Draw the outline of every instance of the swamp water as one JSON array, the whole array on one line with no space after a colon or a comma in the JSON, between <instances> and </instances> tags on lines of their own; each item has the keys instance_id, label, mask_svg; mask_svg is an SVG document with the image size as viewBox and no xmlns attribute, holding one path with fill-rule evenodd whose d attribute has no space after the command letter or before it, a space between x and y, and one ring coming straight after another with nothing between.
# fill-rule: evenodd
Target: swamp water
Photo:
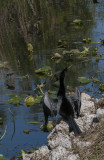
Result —
<instances>
[{"instance_id":1,"label":"swamp water","mask_svg":"<svg viewBox=\"0 0 104 160\"><path fill-rule=\"evenodd\" d=\"M66 85L68 91L73 91L77 85L81 89L79 90L84 91L92 96L99 98L103 92L103 90L99 89L101 83L103 87L104 79L104 41L103 43L104 35L104 1L102 0L95 4L91 1L83 0L79 1L75 0L69 2L68 0L62 1L61 0L49 1L44 0L44 2L39 0L33 1L26 0L24 1L11 0L11 2L5 0L5 2L0 0L0 23L1 21L0 30L0 122L0 136L1 138L4 132L6 133L0 142L0 154L2 154L8 159L11 157L21 155L21 150L34 149L42 145L47 143L47 137L48 133L42 132L40 129L40 125L26 123L31 121L44 122L44 117L42 107L39 103L31 107L24 106L24 98L30 95L38 94L38 92L34 90L38 84L44 83L47 80L46 85L43 90L44 92L48 90L57 91L57 88L52 86L53 82L45 78L36 74L35 70L46 66L50 66L54 72L62 70L65 66L72 66L68 72L65 79ZM23 98L23 99L19 105L10 104L7 100L17 95ZM87 77L91 82L87 84L78 82L78 77ZM58 61L51 59L54 53L58 53L62 56ZM76 24L73 20L80 19L81 21ZM24 133L24 130L28 130L32 131L28 134ZM71 51L72 52L68 55L66 51ZM85 41L91 38L91 41ZM82 52L80 57L79 51ZM74 52L71 50L74 49Z\"/></svg>"}]
</instances>

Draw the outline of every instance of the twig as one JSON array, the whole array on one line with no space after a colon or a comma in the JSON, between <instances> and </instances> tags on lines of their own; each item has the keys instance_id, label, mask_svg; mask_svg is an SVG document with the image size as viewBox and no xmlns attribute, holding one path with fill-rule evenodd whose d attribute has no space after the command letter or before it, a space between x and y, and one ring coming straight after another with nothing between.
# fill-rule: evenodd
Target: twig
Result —
<instances>
[{"instance_id":1,"label":"twig","mask_svg":"<svg viewBox=\"0 0 104 160\"><path fill-rule=\"evenodd\" d=\"M5 130L3 134L0 138L0 142L2 140L6 133L7 127L6 125Z\"/></svg>"},{"instance_id":2,"label":"twig","mask_svg":"<svg viewBox=\"0 0 104 160\"><path fill-rule=\"evenodd\" d=\"M13 138L15 133L15 121L14 116L10 108L8 108L8 109L12 115L13 119L14 130L12 135L11 142Z\"/></svg>"}]
</instances>

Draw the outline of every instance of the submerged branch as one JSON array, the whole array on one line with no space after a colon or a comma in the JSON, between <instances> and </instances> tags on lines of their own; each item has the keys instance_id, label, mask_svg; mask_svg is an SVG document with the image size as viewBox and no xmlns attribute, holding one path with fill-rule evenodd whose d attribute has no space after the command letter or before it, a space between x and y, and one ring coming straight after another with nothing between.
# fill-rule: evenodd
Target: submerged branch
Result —
<instances>
[{"instance_id":1,"label":"submerged branch","mask_svg":"<svg viewBox=\"0 0 104 160\"><path fill-rule=\"evenodd\" d=\"M0 142L2 140L6 133L7 127L6 125L5 130L3 134L0 138Z\"/></svg>"},{"instance_id":2,"label":"submerged branch","mask_svg":"<svg viewBox=\"0 0 104 160\"><path fill-rule=\"evenodd\" d=\"M13 138L15 133L15 121L14 116L10 108L8 108L8 109L12 115L13 119L13 123L14 127L13 133L11 138L11 142Z\"/></svg>"}]
</instances>

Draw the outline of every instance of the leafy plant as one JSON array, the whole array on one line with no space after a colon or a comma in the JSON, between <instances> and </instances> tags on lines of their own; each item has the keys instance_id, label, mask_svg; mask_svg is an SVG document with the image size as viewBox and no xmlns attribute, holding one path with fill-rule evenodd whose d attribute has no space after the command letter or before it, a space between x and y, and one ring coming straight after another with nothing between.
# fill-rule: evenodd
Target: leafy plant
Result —
<instances>
[{"instance_id":1,"label":"leafy plant","mask_svg":"<svg viewBox=\"0 0 104 160\"><path fill-rule=\"evenodd\" d=\"M6 159L1 153L0 156L0 160L6 160Z\"/></svg>"},{"instance_id":2,"label":"leafy plant","mask_svg":"<svg viewBox=\"0 0 104 160\"><path fill-rule=\"evenodd\" d=\"M14 96L5 102L7 102L11 104L17 105L21 103L20 102L24 99L20 96L16 96L18 95Z\"/></svg>"},{"instance_id":3,"label":"leafy plant","mask_svg":"<svg viewBox=\"0 0 104 160\"><path fill-rule=\"evenodd\" d=\"M40 68L36 70L35 69L35 73L40 74L44 74L49 71L52 70L50 66L47 66Z\"/></svg>"},{"instance_id":4,"label":"leafy plant","mask_svg":"<svg viewBox=\"0 0 104 160\"><path fill-rule=\"evenodd\" d=\"M49 121L47 125L47 131L50 132L51 132L53 128L54 128L53 123L52 121ZM45 131L45 124L42 124L40 128L41 128L42 131Z\"/></svg>"},{"instance_id":5,"label":"leafy plant","mask_svg":"<svg viewBox=\"0 0 104 160\"><path fill-rule=\"evenodd\" d=\"M100 81L96 78L93 78L93 83L96 83Z\"/></svg>"},{"instance_id":6,"label":"leafy plant","mask_svg":"<svg viewBox=\"0 0 104 160\"><path fill-rule=\"evenodd\" d=\"M61 59L62 57L59 53L55 53L51 59Z\"/></svg>"},{"instance_id":7,"label":"leafy plant","mask_svg":"<svg viewBox=\"0 0 104 160\"><path fill-rule=\"evenodd\" d=\"M78 25L82 25L83 23L81 19L77 19L73 20L73 22L74 23Z\"/></svg>"},{"instance_id":8,"label":"leafy plant","mask_svg":"<svg viewBox=\"0 0 104 160\"><path fill-rule=\"evenodd\" d=\"M85 56L89 55L89 48L84 46L83 48L85 49L81 52L82 57L83 56Z\"/></svg>"},{"instance_id":9,"label":"leafy plant","mask_svg":"<svg viewBox=\"0 0 104 160\"><path fill-rule=\"evenodd\" d=\"M104 83L101 83L99 87L99 90L104 91Z\"/></svg>"},{"instance_id":10,"label":"leafy plant","mask_svg":"<svg viewBox=\"0 0 104 160\"><path fill-rule=\"evenodd\" d=\"M88 43L88 44L92 42L91 38L86 39L85 37L84 39L82 39L83 44L84 43Z\"/></svg>"},{"instance_id":11,"label":"leafy plant","mask_svg":"<svg viewBox=\"0 0 104 160\"><path fill-rule=\"evenodd\" d=\"M85 77L78 77L78 81L83 84L86 84L91 82L91 80Z\"/></svg>"},{"instance_id":12,"label":"leafy plant","mask_svg":"<svg viewBox=\"0 0 104 160\"><path fill-rule=\"evenodd\" d=\"M28 43L27 47L29 52L33 52L33 47L31 43Z\"/></svg>"},{"instance_id":13,"label":"leafy plant","mask_svg":"<svg viewBox=\"0 0 104 160\"><path fill-rule=\"evenodd\" d=\"M29 96L25 98L24 102L26 106L33 106L35 103L35 98L33 96Z\"/></svg>"}]
</instances>

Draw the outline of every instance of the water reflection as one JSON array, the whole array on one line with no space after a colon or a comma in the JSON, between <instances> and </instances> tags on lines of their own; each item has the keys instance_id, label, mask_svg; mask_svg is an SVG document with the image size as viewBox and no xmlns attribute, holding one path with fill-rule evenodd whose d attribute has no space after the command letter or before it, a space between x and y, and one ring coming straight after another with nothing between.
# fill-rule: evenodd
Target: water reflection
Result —
<instances>
[{"instance_id":1,"label":"water reflection","mask_svg":"<svg viewBox=\"0 0 104 160\"><path fill-rule=\"evenodd\" d=\"M47 138L48 133L42 133L40 130L40 126L26 123L30 121L43 121L44 119L41 105L37 105L31 108L28 108L22 104L22 105L15 106L4 102L10 98L14 95L25 94L27 95L32 94L37 94L32 90L39 84L45 81L45 78L38 77L35 73L35 69L48 65L52 67L53 71L58 71L64 68L63 67L72 65L71 69L66 76L66 85L68 85L71 90L74 90L75 86L80 86L80 90L87 90L90 95L100 97L101 94L98 89L99 83L95 84L92 83L82 86L80 84L77 80L79 76L85 76L91 79L93 77L98 77L100 81L104 81L103 80L104 73L95 72L99 70L104 69L103 60L96 63L96 58L89 55L86 61L79 59L79 55L67 58L62 58L60 62L57 63L51 59L54 53L59 52L62 56L63 50L79 49L81 51L83 50L83 46L90 47L98 47L98 54L103 53L103 47L98 44L83 44L81 39L90 37L93 41L97 42L103 39L103 25L104 3L102 0L98 5L94 4L90 1L81 0L80 2L75 0L71 1L65 0L64 2L60 0L50 1L44 1L39 0L33 1L20 1L15 0L11 1L6 0L4 1L0 1L1 10L0 8L0 23L1 21L0 30L0 62L8 61L8 67L0 67L0 101L2 101L0 104L0 115L3 119L3 124L0 128L2 134L7 125L7 129L5 137L2 140L0 144L0 153L4 154L7 157L11 157L18 154L15 152L20 152L21 149L35 148L47 142ZM13 73L12 79L14 83L14 88L8 87L7 79L7 75ZM30 42L32 45L34 50L32 59L30 59L30 53L27 46ZM83 25L77 27L73 22L74 19L80 19L83 21ZM51 81L46 81L48 82L44 90L53 89L57 91L57 88L53 88ZM59 40L65 40L66 44L65 48L59 48L58 43ZM36 129L28 135L23 132L26 129ZM24 77L28 74L29 78ZM9 107L12 112L13 116L9 110ZM104 57L104 55L102 55L102 60Z\"/></svg>"}]
</instances>

